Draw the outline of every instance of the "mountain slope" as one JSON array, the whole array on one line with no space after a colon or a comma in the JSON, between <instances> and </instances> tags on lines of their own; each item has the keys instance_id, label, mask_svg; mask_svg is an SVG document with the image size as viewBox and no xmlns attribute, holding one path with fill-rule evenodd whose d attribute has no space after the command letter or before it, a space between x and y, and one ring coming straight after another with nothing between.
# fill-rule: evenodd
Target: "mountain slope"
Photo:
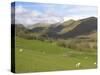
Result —
<instances>
[{"instance_id":1,"label":"mountain slope","mask_svg":"<svg viewBox=\"0 0 100 75\"><path fill-rule=\"evenodd\" d=\"M89 33L93 32L91 31L96 31L97 29L97 19L94 17L89 17L91 18L87 18L79 21L81 21L81 23L80 24L75 27L75 28L68 32L61 35L63 37L67 37L65 38L71 37L75 37L81 35L89 35ZM66 27L66 29L67 29L67 28Z\"/></svg>"},{"instance_id":2,"label":"mountain slope","mask_svg":"<svg viewBox=\"0 0 100 75\"><path fill-rule=\"evenodd\" d=\"M54 26L49 27L45 35L46 35L51 38L69 38L76 37L82 35L86 35L86 36L90 34L88 33L90 33L97 30L97 18L93 17L88 17L90 18L82 19L77 21L71 20L65 22L57 26L53 27Z\"/></svg>"}]
</instances>

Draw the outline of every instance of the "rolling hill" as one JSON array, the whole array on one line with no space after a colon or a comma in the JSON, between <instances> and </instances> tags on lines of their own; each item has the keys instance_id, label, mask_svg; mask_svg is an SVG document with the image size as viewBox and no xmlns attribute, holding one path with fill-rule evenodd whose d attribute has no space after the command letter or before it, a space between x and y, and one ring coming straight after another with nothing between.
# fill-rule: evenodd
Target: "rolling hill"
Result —
<instances>
[{"instance_id":1,"label":"rolling hill","mask_svg":"<svg viewBox=\"0 0 100 75\"><path fill-rule=\"evenodd\" d=\"M92 17L88 18L80 20L82 22L79 24L74 28L68 32L61 35L62 37L66 37L66 38L70 37L74 37L82 35L88 35L92 32L97 30L97 19L95 17ZM66 27L66 29L67 29L67 28Z\"/></svg>"}]
</instances>

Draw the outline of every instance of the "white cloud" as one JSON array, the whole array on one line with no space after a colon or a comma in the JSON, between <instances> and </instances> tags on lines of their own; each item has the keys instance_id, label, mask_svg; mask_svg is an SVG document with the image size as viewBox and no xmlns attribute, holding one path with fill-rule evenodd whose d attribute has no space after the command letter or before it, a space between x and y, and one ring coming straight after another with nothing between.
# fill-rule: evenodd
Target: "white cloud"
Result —
<instances>
[{"instance_id":1,"label":"white cloud","mask_svg":"<svg viewBox=\"0 0 100 75\"><path fill-rule=\"evenodd\" d=\"M27 12L27 10L21 6L16 6L15 8L15 12L16 14L20 14L26 12Z\"/></svg>"},{"instance_id":2,"label":"white cloud","mask_svg":"<svg viewBox=\"0 0 100 75\"><path fill-rule=\"evenodd\" d=\"M58 16L57 18L57 14L52 11L51 10L47 12L47 11L43 13L40 12L36 10L30 10L21 6L17 6L16 8L15 15L15 22L16 24L20 23L27 26L28 25L40 22L54 23L61 21L59 20L61 20ZM48 8L48 10L49 10L49 9Z\"/></svg>"},{"instance_id":3,"label":"white cloud","mask_svg":"<svg viewBox=\"0 0 100 75\"><path fill-rule=\"evenodd\" d=\"M15 23L18 23L16 24L20 23L24 25L33 24L34 23L33 18L39 16L41 13L35 10L30 10L21 6L17 6L15 12Z\"/></svg>"},{"instance_id":4,"label":"white cloud","mask_svg":"<svg viewBox=\"0 0 100 75\"><path fill-rule=\"evenodd\" d=\"M72 7L72 8L67 10L67 14L64 18L64 20L72 19L76 20L85 18L95 16L93 17L97 17L97 7L91 6L75 6L77 7Z\"/></svg>"},{"instance_id":5,"label":"white cloud","mask_svg":"<svg viewBox=\"0 0 100 75\"><path fill-rule=\"evenodd\" d=\"M47 6L45 5L44 9L43 7L44 11L45 12L41 12L40 10L33 9L35 10L31 9L21 6L16 6L15 17L15 19L16 23L20 23L27 26L27 25L32 24L34 24L40 22L44 22L53 23L62 22L63 20L74 19L75 19L75 20L84 18L92 16L97 16L97 9L96 7L84 6L78 6L72 7L65 5L63 6L62 4L62 8L60 5L60 7L55 5L50 5L52 6L48 5Z\"/></svg>"},{"instance_id":6,"label":"white cloud","mask_svg":"<svg viewBox=\"0 0 100 75\"><path fill-rule=\"evenodd\" d=\"M42 14L37 11L32 11L30 15L33 16L40 16Z\"/></svg>"}]
</instances>

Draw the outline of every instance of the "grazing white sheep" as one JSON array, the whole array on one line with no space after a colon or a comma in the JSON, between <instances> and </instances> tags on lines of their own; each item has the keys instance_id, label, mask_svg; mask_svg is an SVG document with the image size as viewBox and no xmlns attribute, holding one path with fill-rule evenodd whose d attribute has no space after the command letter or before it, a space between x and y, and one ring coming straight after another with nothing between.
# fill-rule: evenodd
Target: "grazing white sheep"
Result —
<instances>
[{"instance_id":1,"label":"grazing white sheep","mask_svg":"<svg viewBox=\"0 0 100 75\"><path fill-rule=\"evenodd\" d=\"M76 64L76 68L79 68L81 63L80 62Z\"/></svg>"},{"instance_id":2,"label":"grazing white sheep","mask_svg":"<svg viewBox=\"0 0 100 75\"><path fill-rule=\"evenodd\" d=\"M24 51L22 50L24 49L19 49L20 52Z\"/></svg>"},{"instance_id":3,"label":"grazing white sheep","mask_svg":"<svg viewBox=\"0 0 100 75\"><path fill-rule=\"evenodd\" d=\"M93 64L96 65L96 62Z\"/></svg>"}]
</instances>

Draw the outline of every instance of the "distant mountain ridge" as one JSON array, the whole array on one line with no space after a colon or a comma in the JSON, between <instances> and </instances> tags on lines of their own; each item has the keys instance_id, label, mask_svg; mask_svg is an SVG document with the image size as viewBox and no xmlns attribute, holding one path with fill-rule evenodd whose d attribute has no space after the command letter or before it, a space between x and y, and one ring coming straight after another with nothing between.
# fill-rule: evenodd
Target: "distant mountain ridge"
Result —
<instances>
[{"instance_id":1,"label":"distant mountain ridge","mask_svg":"<svg viewBox=\"0 0 100 75\"><path fill-rule=\"evenodd\" d=\"M25 30L31 31L31 33L37 33L34 35L39 34L40 36L41 37L46 37L44 38L48 37L53 39L60 38L64 38L64 39L76 37L83 35L87 36L88 35L91 33L91 35L94 30L96 34L97 32L96 33L97 29L97 18L95 17L87 17L89 18L81 19L76 21L76 20L71 19L67 21L62 22L64 23L58 23L54 24L50 25L52 24L42 23L38 23L28 27L28 29L26 26Z\"/></svg>"}]
</instances>

